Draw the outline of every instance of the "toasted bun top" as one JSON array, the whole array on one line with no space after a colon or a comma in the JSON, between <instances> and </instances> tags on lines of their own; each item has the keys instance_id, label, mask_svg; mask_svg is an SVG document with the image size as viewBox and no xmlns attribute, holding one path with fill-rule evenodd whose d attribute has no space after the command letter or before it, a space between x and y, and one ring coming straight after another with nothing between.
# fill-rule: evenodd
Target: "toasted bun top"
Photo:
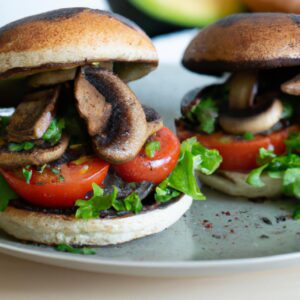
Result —
<instances>
[{"instance_id":1,"label":"toasted bun top","mask_svg":"<svg viewBox=\"0 0 300 300\"><path fill-rule=\"evenodd\" d=\"M269 69L274 68L296 66L300 65L300 16L291 14L273 13L257 13L253 14L236 14L225 18L199 32L186 49L183 60L183 65L192 71L200 73L211 73L230 72L238 70L257 69Z\"/></svg>"},{"instance_id":2,"label":"toasted bun top","mask_svg":"<svg viewBox=\"0 0 300 300\"><path fill-rule=\"evenodd\" d=\"M19 20L0 28L0 79L11 77L17 74L25 75L47 70L77 66L90 62L109 61L130 62L149 66L149 71L157 66L158 60L156 50L147 35L132 22L118 15L99 10L84 8L68 8L48 12Z\"/></svg>"}]
</instances>

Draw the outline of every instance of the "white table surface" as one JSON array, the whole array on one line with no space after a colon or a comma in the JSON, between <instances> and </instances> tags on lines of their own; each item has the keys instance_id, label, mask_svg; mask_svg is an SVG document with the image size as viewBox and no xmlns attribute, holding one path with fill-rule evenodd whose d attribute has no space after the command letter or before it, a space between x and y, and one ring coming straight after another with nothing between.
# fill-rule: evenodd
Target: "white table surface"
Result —
<instances>
[{"instance_id":1,"label":"white table surface","mask_svg":"<svg viewBox=\"0 0 300 300\"><path fill-rule=\"evenodd\" d=\"M117 299L128 300L126 299L152 300L161 299L166 300L170 299L175 300L180 299L191 300L195 299L200 300L228 299L235 300L262 299L266 300L299 299L299 280L300 268L293 268L286 270L268 271L257 273L251 273L222 277L179 279L160 279L140 278L97 274L70 270L28 262L0 254L0 300L8 299L17 300L21 299L40 300L61 299L68 300Z\"/></svg>"},{"instance_id":2,"label":"white table surface","mask_svg":"<svg viewBox=\"0 0 300 300\"><path fill-rule=\"evenodd\" d=\"M162 299L167 300L186 299L209 300L220 299L225 300L230 299L234 300L261 299L267 300L286 299L298 299L300 294L300 286L299 282L300 272L300 267L255 273L247 273L223 277L180 279L159 279L139 278L90 273L65 269L38 264L0 254L0 300L10 299L14 300L23 299L37 300L60 299L72 300L83 299L140 299L147 300ZM75 6L105 7L104 1L88 0L29 0L25 1L19 0L0 0L0 26L15 19L26 15L60 7ZM156 42L162 60L168 63L178 61L184 48L192 33L181 35L179 44L177 36L171 36L168 42L160 39ZM172 51L170 51L170 40L177 42L177 47L172 47Z\"/></svg>"}]
</instances>

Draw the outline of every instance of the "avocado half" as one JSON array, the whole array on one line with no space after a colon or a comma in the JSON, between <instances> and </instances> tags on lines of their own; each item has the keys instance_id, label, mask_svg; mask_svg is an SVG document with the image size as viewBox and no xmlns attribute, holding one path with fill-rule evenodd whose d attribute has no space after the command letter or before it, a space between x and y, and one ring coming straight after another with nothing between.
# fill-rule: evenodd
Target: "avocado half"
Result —
<instances>
[{"instance_id":1,"label":"avocado half","mask_svg":"<svg viewBox=\"0 0 300 300\"><path fill-rule=\"evenodd\" d=\"M242 11L242 6L239 0L184 0L186 1L178 0L129 0L130 3L138 8L145 13L157 19L176 25L188 27L195 27L205 26L227 15Z\"/></svg>"}]
</instances>

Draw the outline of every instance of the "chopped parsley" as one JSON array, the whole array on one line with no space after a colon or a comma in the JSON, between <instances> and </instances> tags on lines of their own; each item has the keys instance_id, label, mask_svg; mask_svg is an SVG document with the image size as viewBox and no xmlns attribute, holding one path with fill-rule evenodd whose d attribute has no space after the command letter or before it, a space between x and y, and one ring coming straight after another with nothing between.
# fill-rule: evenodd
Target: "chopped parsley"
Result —
<instances>
[{"instance_id":1,"label":"chopped parsley","mask_svg":"<svg viewBox=\"0 0 300 300\"><path fill-rule=\"evenodd\" d=\"M132 211L136 214L141 212L143 208L143 206L140 198L138 194L134 192L134 193L131 194L124 199L124 204L127 211Z\"/></svg>"},{"instance_id":2,"label":"chopped parsley","mask_svg":"<svg viewBox=\"0 0 300 300\"><path fill-rule=\"evenodd\" d=\"M61 183L65 181L65 180L64 176L60 175L59 178L59 182L61 182Z\"/></svg>"},{"instance_id":3,"label":"chopped parsley","mask_svg":"<svg viewBox=\"0 0 300 300\"><path fill-rule=\"evenodd\" d=\"M161 145L159 141L152 141L148 143L147 143L145 147L145 151L146 155L150 158L154 158L154 157L156 153L156 151L157 151L161 149Z\"/></svg>"},{"instance_id":4,"label":"chopped parsley","mask_svg":"<svg viewBox=\"0 0 300 300\"><path fill-rule=\"evenodd\" d=\"M290 133L288 138L285 142L286 147L288 152L296 151L300 151L300 132L293 132L291 133Z\"/></svg>"},{"instance_id":5,"label":"chopped parsley","mask_svg":"<svg viewBox=\"0 0 300 300\"><path fill-rule=\"evenodd\" d=\"M32 178L33 171L28 169L29 168L23 168L22 171L22 173L24 177L27 184L30 184L31 176Z\"/></svg>"},{"instance_id":6,"label":"chopped parsley","mask_svg":"<svg viewBox=\"0 0 300 300\"><path fill-rule=\"evenodd\" d=\"M1 174L0 177L0 192L1 190L0 197L0 211L3 212L7 207L10 201L14 199L18 198L17 194L12 190Z\"/></svg>"},{"instance_id":7,"label":"chopped parsley","mask_svg":"<svg viewBox=\"0 0 300 300\"><path fill-rule=\"evenodd\" d=\"M9 143L8 147L9 151L13 152L28 151L34 148L35 144L32 142L25 142L23 143Z\"/></svg>"},{"instance_id":8,"label":"chopped parsley","mask_svg":"<svg viewBox=\"0 0 300 300\"><path fill-rule=\"evenodd\" d=\"M249 141L254 139L254 134L250 132L245 132L243 135L243 139L246 140L248 140Z\"/></svg>"},{"instance_id":9,"label":"chopped parsley","mask_svg":"<svg viewBox=\"0 0 300 300\"><path fill-rule=\"evenodd\" d=\"M91 199L87 200L77 200L75 204L78 208L76 212L75 217L81 219L87 219L96 218L99 216L99 212L113 208L118 212L123 211L131 211L135 213L139 213L142 209L142 204L138 194L134 193L131 194L122 200L117 199L118 192L118 188L113 185L113 192L110 194L104 194L104 190L96 184L94 182L92 186L93 188L93 195Z\"/></svg>"},{"instance_id":10,"label":"chopped parsley","mask_svg":"<svg viewBox=\"0 0 300 300\"><path fill-rule=\"evenodd\" d=\"M65 244L62 244L55 246L55 250L62 252L66 252L74 254L87 255L95 255L96 253L96 251L94 249L86 247L80 248L75 248L69 245Z\"/></svg>"},{"instance_id":11,"label":"chopped parsley","mask_svg":"<svg viewBox=\"0 0 300 300\"><path fill-rule=\"evenodd\" d=\"M199 103L193 107L189 113L188 118L193 122L197 121L195 122L199 123L198 130L209 134L213 133L215 130L216 125L218 116L218 107L215 101L211 98L207 98L205 99L201 99Z\"/></svg>"},{"instance_id":12,"label":"chopped parsley","mask_svg":"<svg viewBox=\"0 0 300 300\"><path fill-rule=\"evenodd\" d=\"M51 172L56 175L59 175L61 172L61 170L56 168L51 168Z\"/></svg>"},{"instance_id":13,"label":"chopped parsley","mask_svg":"<svg viewBox=\"0 0 300 300\"><path fill-rule=\"evenodd\" d=\"M50 125L47 130L44 134L43 136L43 140L50 143L51 145L55 145L56 144L60 141L62 134L62 132L65 127L65 122L63 118L59 119L53 119L50 124Z\"/></svg>"}]
</instances>

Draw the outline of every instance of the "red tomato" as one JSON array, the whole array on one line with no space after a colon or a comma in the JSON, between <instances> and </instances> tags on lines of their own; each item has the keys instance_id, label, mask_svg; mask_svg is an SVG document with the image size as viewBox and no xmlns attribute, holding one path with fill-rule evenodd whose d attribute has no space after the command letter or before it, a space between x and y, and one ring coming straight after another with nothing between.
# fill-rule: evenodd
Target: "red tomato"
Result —
<instances>
[{"instance_id":1,"label":"red tomato","mask_svg":"<svg viewBox=\"0 0 300 300\"><path fill-rule=\"evenodd\" d=\"M72 207L77 199L83 199L88 192L92 190L92 182L101 185L108 172L109 164L95 157L88 157L87 159L79 160L76 163L72 162L61 165L61 170L60 174L54 174L52 170L47 167L42 174L34 170L29 184L26 184L21 168L13 171L5 170L0 171L13 190L20 196L28 202L41 207L58 208L65 208Z\"/></svg>"},{"instance_id":2,"label":"red tomato","mask_svg":"<svg viewBox=\"0 0 300 300\"><path fill-rule=\"evenodd\" d=\"M217 149L220 153L223 159L220 169L231 171L247 171L257 167L256 159L260 148L273 149L276 154L280 154L284 153L286 148L284 142L291 131L300 131L300 126L295 125L275 132L269 135L255 135L253 140L237 140L234 136L228 135L222 132L217 132L213 134L209 135L194 134L191 132L180 129L178 133L180 140L183 140L196 135L197 139L206 147L212 149Z\"/></svg>"},{"instance_id":3,"label":"red tomato","mask_svg":"<svg viewBox=\"0 0 300 300\"><path fill-rule=\"evenodd\" d=\"M163 181L171 173L177 162L180 152L180 144L177 138L173 132L169 128L164 127L150 138L147 142L152 141L160 141L160 150L157 150L153 158L149 158L145 153L145 149L143 148L136 158L131 161L122 164L114 165L114 167L118 175L126 181L129 182L135 182L150 181L157 184Z\"/></svg>"}]
</instances>

